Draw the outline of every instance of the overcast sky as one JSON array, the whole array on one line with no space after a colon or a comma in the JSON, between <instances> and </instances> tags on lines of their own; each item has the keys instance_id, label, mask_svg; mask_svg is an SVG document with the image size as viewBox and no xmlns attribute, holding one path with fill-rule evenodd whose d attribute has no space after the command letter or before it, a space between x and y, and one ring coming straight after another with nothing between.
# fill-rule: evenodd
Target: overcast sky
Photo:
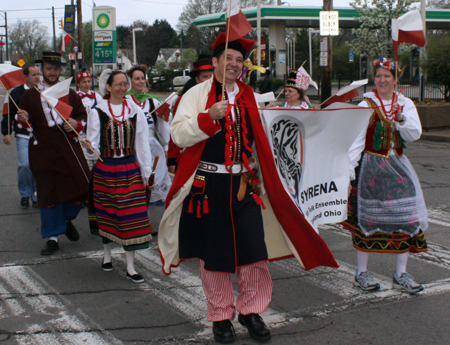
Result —
<instances>
[{"instance_id":1,"label":"overcast sky","mask_svg":"<svg viewBox=\"0 0 450 345\"><path fill-rule=\"evenodd\" d=\"M151 24L157 19L166 19L176 30L176 25L184 6L188 4L188 0L94 0L82 0L83 22L92 20L92 12L93 2L97 6L111 6L116 7L116 25L129 25L135 20L140 19L145 20ZM64 5L70 4L70 0L42 0L38 1L32 0L16 0L14 1L2 0L0 11L7 11L8 26L16 23L18 19L27 20L32 20L36 19L43 25L48 26L48 34L52 36L52 14L51 7L55 6L56 35L60 34L58 20L63 18L64 14ZM309 6L313 1L309 0L290 0L286 2L293 6ZM333 0L334 7L349 7L349 0ZM322 2L321 0L314 0L315 6L320 6ZM3 18L0 14L0 25L4 24Z\"/></svg>"}]
</instances>

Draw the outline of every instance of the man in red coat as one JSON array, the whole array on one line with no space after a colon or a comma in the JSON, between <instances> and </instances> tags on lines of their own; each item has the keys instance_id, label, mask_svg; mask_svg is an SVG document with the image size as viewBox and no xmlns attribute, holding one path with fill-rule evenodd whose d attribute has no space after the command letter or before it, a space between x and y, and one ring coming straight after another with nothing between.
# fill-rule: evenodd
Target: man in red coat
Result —
<instances>
[{"instance_id":1,"label":"man in red coat","mask_svg":"<svg viewBox=\"0 0 450 345\"><path fill-rule=\"evenodd\" d=\"M236 339L231 321L235 318L235 312L239 313L238 321L247 328L251 336L258 341L268 341L272 336L259 314L266 310L271 300L272 284L268 261L295 256L307 270L322 265L338 267L325 243L305 219L293 202L289 202L289 198L278 176L272 152L263 128L259 112L252 89L237 79L241 75L245 55L255 42L242 38L228 43L228 48L225 55L225 33L221 33L213 45L213 58L214 74L211 79L193 87L182 98L171 126L171 133L174 143L185 150L180 155L178 169L166 200L166 210L161 221L158 242L163 264L163 271L167 274L182 261L192 258L199 258L202 283L208 301L207 319L213 322L213 332L215 340L222 343L231 343ZM236 274L240 292L235 303L230 274ZM261 171L264 187L259 192L257 170ZM222 96L222 86L226 88ZM264 204L268 207L262 211Z\"/></svg>"},{"instance_id":2,"label":"man in red coat","mask_svg":"<svg viewBox=\"0 0 450 345\"><path fill-rule=\"evenodd\" d=\"M76 218L87 195L89 179L89 169L77 137L70 126L78 131L82 131L87 118L86 110L78 94L73 90L69 89L69 104L73 109L68 121L71 126L63 121L40 93L59 82L62 64L61 54L56 52L43 52L42 59L34 62L42 64L41 69L44 81L38 85L39 91L34 88L27 91L22 98L17 114L22 125L26 127L28 121L33 129L34 140L30 140L29 149L29 155L30 167L36 180L38 199L38 207L40 208L42 237L47 240L41 251L41 255L50 255L59 250L58 235L64 234L72 241L79 241L79 234L71 221Z\"/></svg>"}]
</instances>

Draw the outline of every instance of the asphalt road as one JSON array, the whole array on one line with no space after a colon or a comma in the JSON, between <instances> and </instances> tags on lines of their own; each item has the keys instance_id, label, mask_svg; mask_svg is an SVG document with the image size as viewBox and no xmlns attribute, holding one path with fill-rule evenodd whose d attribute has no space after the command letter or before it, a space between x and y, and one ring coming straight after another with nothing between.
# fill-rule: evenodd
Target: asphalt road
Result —
<instances>
[{"instance_id":1,"label":"asphalt road","mask_svg":"<svg viewBox=\"0 0 450 345\"><path fill-rule=\"evenodd\" d=\"M163 275L156 240L152 241L150 250L138 251L136 269L147 280L142 284L135 284L125 278L125 256L120 246L114 246L113 257L114 271L104 273L100 268L102 257L101 240L89 234L87 212L84 208L74 222L81 234L80 242L72 243L63 236L60 240L61 251L49 257L39 256L40 250L44 243L40 236L40 223L38 209L20 209L17 187L16 149L14 140L10 147L0 143L0 232L0 343L5 345L20 344L83 344L92 345L115 344L213 344L210 324L205 317L206 303L199 276L198 263L194 260L183 263L169 276ZM381 290L375 293L363 293L352 285L357 259L349 234L334 225L323 226L320 231L340 265L339 269L319 268L305 272L294 259L275 262L270 265L274 286L272 304L263 316L272 330L273 338L270 344L448 344L450 309L450 238L449 234L450 218L449 195L450 143L420 141L409 144L406 153L416 169L422 183L431 225L426 233L430 249L428 253L412 255L408 267L409 272L426 288L423 294L412 296L392 290L391 284L395 263L394 255L372 255L369 267L381 281ZM237 344L256 344L236 320ZM151 212L151 221L157 226L163 208L153 208Z\"/></svg>"}]
</instances>

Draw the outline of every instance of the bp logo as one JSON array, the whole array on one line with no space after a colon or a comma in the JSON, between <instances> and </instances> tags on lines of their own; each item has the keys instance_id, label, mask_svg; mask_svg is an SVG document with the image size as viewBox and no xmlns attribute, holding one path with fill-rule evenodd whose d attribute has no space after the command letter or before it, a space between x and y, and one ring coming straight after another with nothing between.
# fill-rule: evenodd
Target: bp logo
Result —
<instances>
[{"instance_id":1,"label":"bp logo","mask_svg":"<svg viewBox=\"0 0 450 345\"><path fill-rule=\"evenodd\" d=\"M108 27L110 23L110 19L108 15L104 13L101 13L97 18L97 24L100 28L104 29Z\"/></svg>"}]
</instances>

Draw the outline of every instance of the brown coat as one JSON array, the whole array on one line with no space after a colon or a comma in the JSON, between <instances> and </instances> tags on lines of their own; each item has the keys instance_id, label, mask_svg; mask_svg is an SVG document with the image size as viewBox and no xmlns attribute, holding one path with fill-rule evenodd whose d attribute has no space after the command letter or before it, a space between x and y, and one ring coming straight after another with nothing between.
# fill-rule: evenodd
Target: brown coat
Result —
<instances>
[{"instance_id":1,"label":"brown coat","mask_svg":"<svg viewBox=\"0 0 450 345\"><path fill-rule=\"evenodd\" d=\"M40 95L36 89L29 89L21 99L20 108L28 112L31 125L33 129L33 133L38 143L34 146L34 139L30 139L29 150L29 159L30 167L35 177L37 185L38 205L41 208L49 207L58 203L68 201L81 201L86 200L88 188L90 172L79 142L74 140L63 128L57 125L49 128L43 109ZM86 121L87 114L81 99L75 91L71 89L69 95L69 103L73 108L71 117L78 121Z\"/></svg>"}]
</instances>

